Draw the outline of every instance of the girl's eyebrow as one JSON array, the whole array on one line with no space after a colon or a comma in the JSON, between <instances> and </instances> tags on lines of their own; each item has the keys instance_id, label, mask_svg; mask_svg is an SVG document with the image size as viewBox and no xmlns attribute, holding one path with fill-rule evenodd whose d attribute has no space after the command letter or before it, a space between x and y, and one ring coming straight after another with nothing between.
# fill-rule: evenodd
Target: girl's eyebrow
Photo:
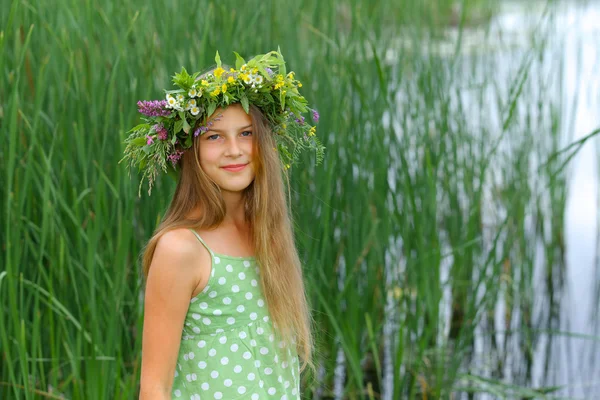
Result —
<instances>
[{"instance_id":1,"label":"girl's eyebrow","mask_svg":"<svg viewBox=\"0 0 600 400\"><path fill-rule=\"evenodd\" d=\"M208 131L210 131L222 133L225 131L223 130L210 128ZM238 130L240 130L250 128L252 127L252 124L246 126L238 128Z\"/></svg>"}]
</instances>

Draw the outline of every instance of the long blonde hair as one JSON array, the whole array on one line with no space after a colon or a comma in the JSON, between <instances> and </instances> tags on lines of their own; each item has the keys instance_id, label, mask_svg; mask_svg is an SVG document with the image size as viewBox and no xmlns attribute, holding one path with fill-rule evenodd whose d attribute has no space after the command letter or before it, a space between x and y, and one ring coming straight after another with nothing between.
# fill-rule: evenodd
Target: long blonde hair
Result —
<instances>
[{"instance_id":1,"label":"long blonde hair","mask_svg":"<svg viewBox=\"0 0 600 400\"><path fill-rule=\"evenodd\" d=\"M244 191L246 220L249 222L256 259L260 269L261 285L274 327L286 342L296 341L296 348L302 361L301 372L308 365L314 374L312 322L304 286L301 264L294 241L283 176L288 177L275 149L275 142L269 124L259 109L251 104L250 111L253 126L254 146L255 179ZM219 188L202 170L199 159L199 135L189 149L185 150L180 162L180 175L174 195L163 219L144 249L142 262L144 277L147 277L158 239L167 232L176 228L213 229L224 220L226 209ZM199 218L190 220L189 213L198 206L201 211Z\"/></svg>"}]
</instances>

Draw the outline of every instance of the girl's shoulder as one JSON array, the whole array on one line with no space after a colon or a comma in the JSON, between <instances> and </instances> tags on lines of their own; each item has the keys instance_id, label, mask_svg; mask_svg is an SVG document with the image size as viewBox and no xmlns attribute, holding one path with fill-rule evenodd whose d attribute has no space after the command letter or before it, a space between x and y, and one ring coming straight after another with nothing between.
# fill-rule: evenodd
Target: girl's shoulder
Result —
<instances>
[{"instance_id":1,"label":"girl's shoulder","mask_svg":"<svg viewBox=\"0 0 600 400\"><path fill-rule=\"evenodd\" d=\"M161 235L157 242L150 269L157 267L160 269L166 268L190 281L197 283L201 281L207 269L211 264L211 256L204 248L190 229L186 228L177 228L168 231Z\"/></svg>"}]
</instances>

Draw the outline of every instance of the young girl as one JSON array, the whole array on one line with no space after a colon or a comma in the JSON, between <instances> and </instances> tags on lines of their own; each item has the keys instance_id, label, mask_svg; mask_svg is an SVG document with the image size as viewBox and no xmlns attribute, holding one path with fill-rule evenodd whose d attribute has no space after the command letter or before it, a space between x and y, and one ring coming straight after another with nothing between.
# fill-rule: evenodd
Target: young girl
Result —
<instances>
[{"instance_id":1,"label":"young girl","mask_svg":"<svg viewBox=\"0 0 600 400\"><path fill-rule=\"evenodd\" d=\"M300 113L309 110L297 89L302 86L291 73L286 75L283 57L277 52L271 52L246 62L237 55L236 69L223 69L217 52L217 68L203 75L176 74L173 81L180 89L168 92L166 101L137 103L147 122L132 129L125 155L131 165L139 166L150 183L149 194L158 171L173 168L178 174L178 183L166 215L146 247L142 262L146 280L140 399L300 399L300 373L307 365L311 367L312 341L309 309L307 305L300 261L294 243L282 177L300 149L315 148L319 159L323 149L314 136L315 131ZM313 109L313 121L319 117Z\"/></svg>"}]
</instances>

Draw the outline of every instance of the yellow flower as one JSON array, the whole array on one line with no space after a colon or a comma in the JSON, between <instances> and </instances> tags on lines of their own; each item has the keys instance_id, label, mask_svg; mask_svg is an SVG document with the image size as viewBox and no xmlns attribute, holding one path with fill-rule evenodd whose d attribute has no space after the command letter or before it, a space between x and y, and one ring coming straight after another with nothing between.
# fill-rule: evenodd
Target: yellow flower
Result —
<instances>
[{"instance_id":1,"label":"yellow flower","mask_svg":"<svg viewBox=\"0 0 600 400\"><path fill-rule=\"evenodd\" d=\"M242 65L240 69L241 71L245 71L247 66L246 65L245 63L244 65Z\"/></svg>"},{"instance_id":2,"label":"yellow flower","mask_svg":"<svg viewBox=\"0 0 600 400\"><path fill-rule=\"evenodd\" d=\"M227 90L227 85L225 84L223 84L221 88L221 89L224 94Z\"/></svg>"},{"instance_id":3,"label":"yellow flower","mask_svg":"<svg viewBox=\"0 0 600 400\"><path fill-rule=\"evenodd\" d=\"M290 167L290 165L288 164L286 164L285 169L289 169Z\"/></svg>"},{"instance_id":4,"label":"yellow flower","mask_svg":"<svg viewBox=\"0 0 600 400\"><path fill-rule=\"evenodd\" d=\"M202 80L201 82L203 86L208 86L209 84L210 83L206 80Z\"/></svg>"},{"instance_id":5,"label":"yellow flower","mask_svg":"<svg viewBox=\"0 0 600 400\"><path fill-rule=\"evenodd\" d=\"M258 72L258 68L255 68L251 71L255 74L259 73Z\"/></svg>"},{"instance_id":6,"label":"yellow flower","mask_svg":"<svg viewBox=\"0 0 600 400\"><path fill-rule=\"evenodd\" d=\"M235 69L234 68L230 68L230 72L235 72Z\"/></svg>"},{"instance_id":7,"label":"yellow flower","mask_svg":"<svg viewBox=\"0 0 600 400\"><path fill-rule=\"evenodd\" d=\"M309 131L308 136L315 136L316 128L317 127L311 127Z\"/></svg>"},{"instance_id":8,"label":"yellow flower","mask_svg":"<svg viewBox=\"0 0 600 400\"><path fill-rule=\"evenodd\" d=\"M302 83L298 82L298 87L302 87Z\"/></svg>"},{"instance_id":9,"label":"yellow flower","mask_svg":"<svg viewBox=\"0 0 600 400\"><path fill-rule=\"evenodd\" d=\"M282 95L285 95L286 94L286 90L283 90L282 93Z\"/></svg>"},{"instance_id":10,"label":"yellow flower","mask_svg":"<svg viewBox=\"0 0 600 400\"><path fill-rule=\"evenodd\" d=\"M212 94L210 95L214 97L216 96L220 93L220 89L218 86L214 91L209 94Z\"/></svg>"},{"instance_id":11,"label":"yellow flower","mask_svg":"<svg viewBox=\"0 0 600 400\"><path fill-rule=\"evenodd\" d=\"M291 79L295 78L294 77L294 73L293 71L289 73L288 73L287 77Z\"/></svg>"},{"instance_id":12,"label":"yellow flower","mask_svg":"<svg viewBox=\"0 0 600 400\"><path fill-rule=\"evenodd\" d=\"M218 78L222 76L221 75L226 71L223 68L219 67L218 68L214 70L214 76Z\"/></svg>"},{"instance_id":13,"label":"yellow flower","mask_svg":"<svg viewBox=\"0 0 600 400\"><path fill-rule=\"evenodd\" d=\"M233 83L235 82L235 78L234 80L233 76L229 76L227 81L229 82L227 83Z\"/></svg>"}]
</instances>

